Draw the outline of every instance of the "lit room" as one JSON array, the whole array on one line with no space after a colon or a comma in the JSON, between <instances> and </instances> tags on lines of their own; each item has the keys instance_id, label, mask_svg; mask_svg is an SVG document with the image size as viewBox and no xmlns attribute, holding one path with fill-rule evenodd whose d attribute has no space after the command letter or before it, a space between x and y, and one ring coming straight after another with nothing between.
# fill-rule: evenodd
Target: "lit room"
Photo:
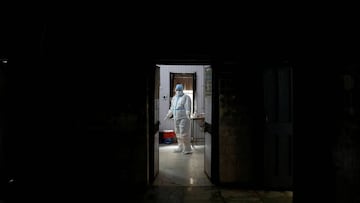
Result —
<instances>
[{"instance_id":1,"label":"lit room","mask_svg":"<svg viewBox=\"0 0 360 203\"><path fill-rule=\"evenodd\" d=\"M211 140L209 135L206 131L206 125L211 124L211 67L208 65L158 65L159 69L159 81L158 102L155 102L155 112L158 112L159 128L158 141L155 145L155 161L154 166L159 168L154 172L157 174L153 185L201 186L212 185L207 174L210 174L211 150ZM189 120L189 125L187 125L185 131L181 133L175 131L175 115L167 115L172 106L172 99L175 107L177 94L175 89L179 83L183 86L182 93L190 98L189 107L190 113L185 120ZM188 137L190 148L185 152L178 149L182 147L182 138L183 134ZM178 105L182 102L177 101Z\"/></svg>"}]
</instances>

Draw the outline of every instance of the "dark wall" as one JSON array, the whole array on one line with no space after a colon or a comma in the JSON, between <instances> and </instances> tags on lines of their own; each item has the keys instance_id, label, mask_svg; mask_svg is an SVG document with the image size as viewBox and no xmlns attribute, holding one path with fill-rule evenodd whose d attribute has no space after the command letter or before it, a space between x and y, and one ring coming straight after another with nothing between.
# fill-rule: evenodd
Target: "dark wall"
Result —
<instances>
[{"instance_id":1,"label":"dark wall","mask_svg":"<svg viewBox=\"0 0 360 203\"><path fill-rule=\"evenodd\" d=\"M294 199L300 202L306 201L311 195L317 200L334 202L337 195L335 189L336 184L335 167L333 157L333 145L338 142L336 138L341 135L342 111L343 102L342 89L343 82L340 76L341 67L336 64L336 57L331 59L318 56L313 58L311 57L298 61L294 68L294 141L295 145L294 156L294 187L295 191L294 195ZM320 197L319 194L325 195Z\"/></svg>"},{"instance_id":2,"label":"dark wall","mask_svg":"<svg viewBox=\"0 0 360 203\"><path fill-rule=\"evenodd\" d=\"M360 145L359 134L360 136L359 126L360 120L359 112L360 108L359 81L360 79L359 64L349 61L346 63L337 63L336 66L342 70L339 71L338 80L342 81L341 94L342 101L340 117L340 133L335 136L332 151L333 164L335 168L336 196L336 202L350 202L355 200L360 201L359 191L360 185L359 173L360 175L360 165L359 159L360 153L359 149Z\"/></svg>"},{"instance_id":3,"label":"dark wall","mask_svg":"<svg viewBox=\"0 0 360 203\"><path fill-rule=\"evenodd\" d=\"M142 59L143 54L135 52L139 42L126 44L125 41L132 39L122 35L122 30L118 31L113 27L100 24L87 24L80 26L71 24L58 27L49 26L49 57L51 65L59 70L60 74L55 76L55 81L60 84L53 84L58 88L56 94L58 94L54 104L62 106L61 110L56 111L60 114L59 120L67 127L62 129L67 136L62 142L70 150L64 153L67 160L63 160L63 164L68 173L68 179L76 178L76 187L84 187L93 192L88 197L98 197L107 196L111 198L124 198L120 195L133 195L133 192L145 189L147 182L147 90L147 80L151 69L148 61ZM70 189L70 194L77 190L75 186L74 191ZM60 150L60 159L64 158ZM90 194L87 191L84 195ZM60 144L58 147L63 148Z\"/></svg>"},{"instance_id":4,"label":"dark wall","mask_svg":"<svg viewBox=\"0 0 360 203\"><path fill-rule=\"evenodd\" d=\"M9 24L5 23L3 35L1 35L1 40L4 45L1 49L2 58L7 59L7 64L2 66L2 81L3 85L1 91L1 117L4 122L3 129L3 141L2 150L4 153L4 161L1 166L5 170L2 174L2 183L7 185L4 190L4 196L19 196L16 192L21 188L35 188L34 184L30 180L38 180L40 183L46 179L39 176L45 169L44 167L33 167L45 161L40 159L40 152L43 148L39 141L41 130L38 126L46 126L46 122L40 122L39 118L43 116L45 111L36 111L37 108L41 106L43 101L34 99L40 95L39 86L39 77L35 77L41 72L44 61L43 55L44 53L42 40L44 28L43 22L33 22L29 21L13 22L16 24Z\"/></svg>"},{"instance_id":5,"label":"dark wall","mask_svg":"<svg viewBox=\"0 0 360 203\"><path fill-rule=\"evenodd\" d=\"M4 117L4 113L5 109L4 108L0 108L0 186L1 188L5 188L6 177L5 174L5 169L4 164L5 166L4 146L3 142L5 138L5 134L6 118ZM3 102L0 102L0 106L4 106L4 99L5 99L4 95L4 91L6 83L6 77L5 68L7 64L6 63L7 59L0 59L0 100ZM3 197L4 193L6 193L3 189L1 193L0 192L0 197Z\"/></svg>"},{"instance_id":6,"label":"dark wall","mask_svg":"<svg viewBox=\"0 0 360 203\"><path fill-rule=\"evenodd\" d=\"M123 46L123 39L119 39L114 32L98 24L82 25L71 23L64 24L37 21L19 24L15 36L8 36L10 50L3 51L9 58L6 77L7 83L4 92L5 104L2 108L6 122L5 145L5 160L6 180L14 179L8 188L13 192L7 194L7 199L20 198L27 195L45 200L49 197L67 198L73 195L86 199L103 198L124 198L121 194L145 189L147 181L147 110L147 82L149 62L140 60L133 50L136 44Z\"/></svg>"}]
</instances>

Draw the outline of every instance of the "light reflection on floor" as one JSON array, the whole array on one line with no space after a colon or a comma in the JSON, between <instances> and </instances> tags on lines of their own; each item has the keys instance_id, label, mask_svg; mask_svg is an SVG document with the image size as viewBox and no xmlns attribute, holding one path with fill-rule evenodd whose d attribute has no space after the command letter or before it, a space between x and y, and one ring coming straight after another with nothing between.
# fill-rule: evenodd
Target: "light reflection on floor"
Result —
<instances>
[{"instance_id":1,"label":"light reflection on floor","mask_svg":"<svg viewBox=\"0 0 360 203\"><path fill-rule=\"evenodd\" d=\"M193 153L185 155L181 153L173 153L177 146L175 142L172 144L161 144L159 148L159 173L154 182L153 185L162 186L168 186L172 185L177 186L213 186L209 180L204 171L204 145L194 145L193 149Z\"/></svg>"}]
</instances>

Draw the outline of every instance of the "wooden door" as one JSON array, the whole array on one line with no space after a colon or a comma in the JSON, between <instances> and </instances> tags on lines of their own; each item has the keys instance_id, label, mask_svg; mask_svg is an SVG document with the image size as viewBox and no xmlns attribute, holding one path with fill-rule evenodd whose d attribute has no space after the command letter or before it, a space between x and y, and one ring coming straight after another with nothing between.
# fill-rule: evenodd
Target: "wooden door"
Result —
<instances>
[{"instance_id":1,"label":"wooden door","mask_svg":"<svg viewBox=\"0 0 360 203\"><path fill-rule=\"evenodd\" d=\"M159 116L159 99L160 77L160 69L158 66L154 66L152 76L150 77L149 84L149 105L148 109L149 113L149 166L149 182L152 183L155 179L159 171L159 123L160 125Z\"/></svg>"},{"instance_id":2,"label":"wooden door","mask_svg":"<svg viewBox=\"0 0 360 203\"><path fill-rule=\"evenodd\" d=\"M213 82L212 73L212 68L210 67L206 67L204 71L204 87L205 85L204 92L205 113L204 140L205 145L204 156L204 170L207 176L212 180L212 164L214 164L214 162L212 162L212 144L213 140L212 138L214 134L213 133L211 129L212 119L212 110L213 104L212 100L213 96L212 92L213 90L212 86Z\"/></svg>"},{"instance_id":3,"label":"wooden door","mask_svg":"<svg viewBox=\"0 0 360 203\"><path fill-rule=\"evenodd\" d=\"M293 104L293 96L292 73L291 67L287 66L272 68L264 70L263 74L264 88L265 127L264 140L264 183L266 187L275 188L291 188L293 183Z\"/></svg>"}]
</instances>

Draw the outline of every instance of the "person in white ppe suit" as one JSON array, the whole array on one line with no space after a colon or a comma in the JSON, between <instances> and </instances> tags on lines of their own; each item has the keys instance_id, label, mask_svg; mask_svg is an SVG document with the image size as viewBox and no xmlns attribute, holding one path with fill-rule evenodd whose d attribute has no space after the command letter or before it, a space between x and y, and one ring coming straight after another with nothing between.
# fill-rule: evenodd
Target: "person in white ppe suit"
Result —
<instances>
[{"instance_id":1,"label":"person in white ppe suit","mask_svg":"<svg viewBox=\"0 0 360 203\"><path fill-rule=\"evenodd\" d=\"M190 125L191 100L190 96L183 93L183 85L181 84L177 84L175 88L176 94L172 99L171 102L171 106L164 120L171 118L172 115L173 117L175 129L175 133L177 138L178 146L175 152L181 152L184 154L188 154L192 153L191 144L191 138L189 133Z\"/></svg>"}]
</instances>

